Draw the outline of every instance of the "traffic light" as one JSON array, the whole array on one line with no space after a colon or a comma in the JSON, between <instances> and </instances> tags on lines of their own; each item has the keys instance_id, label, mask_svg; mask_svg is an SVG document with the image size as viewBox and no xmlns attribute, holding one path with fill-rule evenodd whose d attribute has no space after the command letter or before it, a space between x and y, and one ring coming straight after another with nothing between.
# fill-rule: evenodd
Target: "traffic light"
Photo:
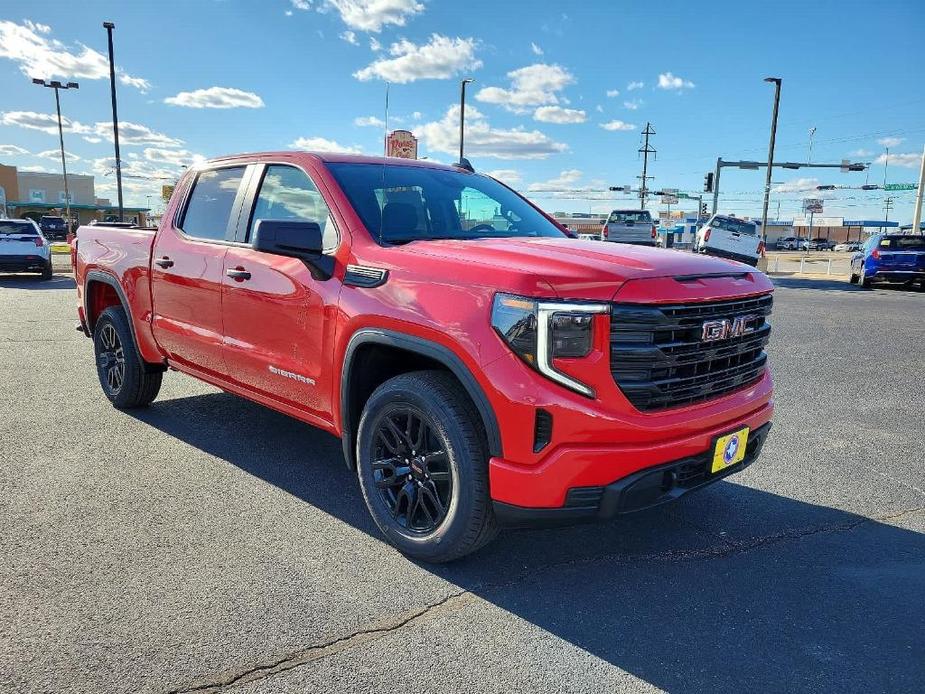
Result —
<instances>
[{"instance_id":1,"label":"traffic light","mask_svg":"<svg viewBox=\"0 0 925 694\"><path fill-rule=\"evenodd\" d=\"M704 175L704 192L711 193L713 192L714 176L714 172L710 172Z\"/></svg>"},{"instance_id":2,"label":"traffic light","mask_svg":"<svg viewBox=\"0 0 925 694\"><path fill-rule=\"evenodd\" d=\"M700 217L706 217L707 215L707 205L705 202L701 202L700 205Z\"/></svg>"}]
</instances>

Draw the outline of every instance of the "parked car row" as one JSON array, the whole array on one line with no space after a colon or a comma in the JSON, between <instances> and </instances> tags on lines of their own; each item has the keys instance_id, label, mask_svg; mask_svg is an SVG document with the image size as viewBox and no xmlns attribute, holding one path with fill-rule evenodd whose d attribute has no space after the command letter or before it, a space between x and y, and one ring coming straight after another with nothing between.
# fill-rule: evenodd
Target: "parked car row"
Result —
<instances>
[{"instance_id":1,"label":"parked car row","mask_svg":"<svg viewBox=\"0 0 925 694\"><path fill-rule=\"evenodd\" d=\"M778 250L823 250L846 251L857 251L861 244L858 242L843 242L839 243L823 237L818 237L811 239L805 239L791 236L778 239L775 245Z\"/></svg>"}]
</instances>

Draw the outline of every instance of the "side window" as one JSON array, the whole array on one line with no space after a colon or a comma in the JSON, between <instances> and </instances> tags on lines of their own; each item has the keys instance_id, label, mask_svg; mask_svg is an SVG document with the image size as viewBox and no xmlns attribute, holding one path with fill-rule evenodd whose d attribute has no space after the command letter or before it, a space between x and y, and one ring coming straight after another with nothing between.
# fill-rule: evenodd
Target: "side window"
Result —
<instances>
[{"instance_id":1,"label":"side window","mask_svg":"<svg viewBox=\"0 0 925 694\"><path fill-rule=\"evenodd\" d=\"M227 228L241 180L245 171L245 167L235 167L203 171L199 174L195 182L180 225L184 233L193 237L214 240L225 240Z\"/></svg>"},{"instance_id":2,"label":"side window","mask_svg":"<svg viewBox=\"0 0 925 694\"><path fill-rule=\"evenodd\" d=\"M338 242L338 235L328 208L316 186L303 171L294 167L281 165L272 165L267 167L254 207L247 234L247 241L251 239L254 227L259 220L294 220L318 223L322 231L324 252L334 251Z\"/></svg>"}]
</instances>

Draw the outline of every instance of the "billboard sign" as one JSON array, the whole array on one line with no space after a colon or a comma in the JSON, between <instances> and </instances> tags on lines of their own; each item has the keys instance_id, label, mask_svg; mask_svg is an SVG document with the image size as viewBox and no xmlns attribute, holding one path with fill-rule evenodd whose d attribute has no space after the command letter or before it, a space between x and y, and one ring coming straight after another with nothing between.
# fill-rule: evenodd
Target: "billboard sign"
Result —
<instances>
[{"instance_id":1,"label":"billboard sign","mask_svg":"<svg viewBox=\"0 0 925 694\"><path fill-rule=\"evenodd\" d=\"M395 130L386 137L386 156L410 159L417 159L417 140L411 132L406 130Z\"/></svg>"},{"instance_id":2,"label":"billboard sign","mask_svg":"<svg viewBox=\"0 0 925 694\"><path fill-rule=\"evenodd\" d=\"M803 211L806 213L819 214L823 214L823 200L819 199L803 199Z\"/></svg>"},{"instance_id":3,"label":"billboard sign","mask_svg":"<svg viewBox=\"0 0 925 694\"><path fill-rule=\"evenodd\" d=\"M663 189L661 199L662 204L669 205L677 204L679 200L678 189Z\"/></svg>"}]
</instances>

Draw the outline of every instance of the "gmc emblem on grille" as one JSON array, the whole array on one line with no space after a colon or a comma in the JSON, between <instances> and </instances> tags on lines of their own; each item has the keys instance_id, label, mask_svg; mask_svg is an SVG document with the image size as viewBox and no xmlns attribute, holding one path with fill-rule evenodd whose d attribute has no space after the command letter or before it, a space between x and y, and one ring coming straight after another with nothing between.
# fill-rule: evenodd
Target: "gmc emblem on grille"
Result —
<instances>
[{"instance_id":1,"label":"gmc emblem on grille","mask_svg":"<svg viewBox=\"0 0 925 694\"><path fill-rule=\"evenodd\" d=\"M754 324L760 317L759 315L750 314L748 315L738 316L731 320L726 319L706 321L702 326L701 340L704 342L712 342L742 336L754 332L756 328Z\"/></svg>"}]
</instances>

